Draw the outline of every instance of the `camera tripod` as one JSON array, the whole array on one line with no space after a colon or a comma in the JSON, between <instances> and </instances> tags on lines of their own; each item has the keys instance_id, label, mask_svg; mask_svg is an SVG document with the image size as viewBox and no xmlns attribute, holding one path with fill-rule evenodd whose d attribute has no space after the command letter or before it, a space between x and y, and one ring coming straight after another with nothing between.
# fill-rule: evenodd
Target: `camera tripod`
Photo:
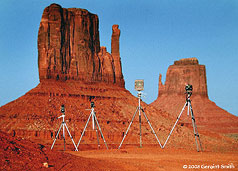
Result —
<instances>
[{"instance_id":1,"label":"camera tripod","mask_svg":"<svg viewBox=\"0 0 238 171\"><path fill-rule=\"evenodd\" d=\"M89 116L83 131L78 143L77 146L78 147L81 141L87 127L89 122L90 118L92 118L92 127L93 131L95 128L97 138L98 146L99 148L100 146L99 141L99 137L97 127L97 125L100 132L102 138L107 149L108 149L108 147L105 140L100 127L98 121L96 117L96 114L94 110L94 102L91 102L91 109L85 109L87 110L91 110L91 112Z\"/></svg>"},{"instance_id":2,"label":"camera tripod","mask_svg":"<svg viewBox=\"0 0 238 171\"><path fill-rule=\"evenodd\" d=\"M123 142L131 126L137 112L138 110L139 112L139 121L140 137L140 147L142 147L142 139L141 124L141 110L148 123L159 144L162 149L162 146L152 126L142 107L141 106L141 93L142 95L141 91L138 91L138 106L134 114L130 123L124 136L118 148L119 149L120 149Z\"/></svg>"},{"instance_id":3,"label":"camera tripod","mask_svg":"<svg viewBox=\"0 0 238 171\"><path fill-rule=\"evenodd\" d=\"M74 141L67 126L65 122L65 114L64 107L62 104L61 110L62 114L59 118L58 116L58 119L62 117L63 119L63 120L58 131L56 136L51 147L51 151L53 148L55 143L60 132L61 128L63 128L63 132L64 146L64 152L66 148L65 133L65 128L66 128L69 135L73 143L76 150L77 152L78 150Z\"/></svg>"},{"instance_id":4,"label":"camera tripod","mask_svg":"<svg viewBox=\"0 0 238 171\"><path fill-rule=\"evenodd\" d=\"M186 92L186 101L183 108L182 109L172 129L163 146L163 148L164 148L172 133L174 129L182 114L186 106L188 106L187 113L188 117L189 115L189 111L191 114L191 116L193 128L195 139L197 150L199 153L199 146L200 144L200 148L202 152L203 151L199 135L195 121L195 116L194 116L192 107L190 97L193 94L190 92ZM199 140L199 145L198 146L198 142Z\"/></svg>"}]
</instances>

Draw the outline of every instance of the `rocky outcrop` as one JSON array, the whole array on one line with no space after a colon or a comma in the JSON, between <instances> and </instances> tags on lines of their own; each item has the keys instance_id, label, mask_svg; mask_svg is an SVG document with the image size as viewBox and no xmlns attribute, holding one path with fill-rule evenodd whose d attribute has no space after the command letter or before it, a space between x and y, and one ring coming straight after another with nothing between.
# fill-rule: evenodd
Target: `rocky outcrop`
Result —
<instances>
[{"instance_id":1,"label":"rocky outcrop","mask_svg":"<svg viewBox=\"0 0 238 171\"><path fill-rule=\"evenodd\" d=\"M207 90L206 73L205 66L203 65L199 65L198 59L194 58L186 58L188 59L183 59L174 62L174 65L170 65L167 71L165 84L163 85L162 80L161 82L162 75L159 76L159 96L167 95L170 94L174 94L183 95L185 92L185 85L190 83L193 87L193 94L197 94L202 96L204 97L208 97Z\"/></svg>"},{"instance_id":2,"label":"rocky outcrop","mask_svg":"<svg viewBox=\"0 0 238 171\"><path fill-rule=\"evenodd\" d=\"M110 63L102 61L108 61L108 55L104 56L101 51L99 37L99 30L98 32L99 23L98 16L89 12L85 9L73 8L66 9L56 4L52 4L44 10L40 24L38 36L38 59L39 75L40 81L47 79L62 80L79 80L87 83L102 82L118 85L124 88L124 81L121 69L120 56L116 55L115 58L112 54ZM119 47L119 36L116 42Z\"/></svg>"}]
</instances>

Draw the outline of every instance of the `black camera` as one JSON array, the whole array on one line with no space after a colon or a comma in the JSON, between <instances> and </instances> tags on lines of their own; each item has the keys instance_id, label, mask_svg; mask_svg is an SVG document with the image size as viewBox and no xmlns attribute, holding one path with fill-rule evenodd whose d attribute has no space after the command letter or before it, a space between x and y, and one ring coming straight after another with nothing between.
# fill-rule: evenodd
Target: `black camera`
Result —
<instances>
[{"instance_id":1,"label":"black camera","mask_svg":"<svg viewBox=\"0 0 238 171\"><path fill-rule=\"evenodd\" d=\"M192 85L188 84L185 86L186 94L187 94L191 95L192 93L193 88Z\"/></svg>"},{"instance_id":2,"label":"black camera","mask_svg":"<svg viewBox=\"0 0 238 171\"><path fill-rule=\"evenodd\" d=\"M61 105L61 112L64 113L65 111L65 106L63 105Z\"/></svg>"},{"instance_id":3,"label":"black camera","mask_svg":"<svg viewBox=\"0 0 238 171\"><path fill-rule=\"evenodd\" d=\"M91 108L94 108L95 106L94 102L91 102Z\"/></svg>"},{"instance_id":4,"label":"black camera","mask_svg":"<svg viewBox=\"0 0 238 171\"><path fill-rule=\"evenodd\" d=\"M192 85L188 84L185 86L185 88L186 92L190 91L194 90L193 89Z\"/></svg>"}]
</instances>

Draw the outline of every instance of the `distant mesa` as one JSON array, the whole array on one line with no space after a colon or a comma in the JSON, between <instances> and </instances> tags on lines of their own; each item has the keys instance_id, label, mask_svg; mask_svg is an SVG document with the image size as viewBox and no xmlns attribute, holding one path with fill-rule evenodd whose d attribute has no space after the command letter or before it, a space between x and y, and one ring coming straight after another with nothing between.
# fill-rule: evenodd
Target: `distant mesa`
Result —
<instances>
[{"instance_id":1,"label":"distant mesa","mask_svg":"<svg viewBox=\"0 0 238 171\"><path fill-rule=\"evenodd\" d=\"M103 82L109 84L113 84L124 88L124 80L122 72L119 48L119 43L120 31L117 24L113 26L111 54L103 52L101 52L107 50L104 48L100 48L99 33L99 20L97 15L91 13L84 9L74 8L65 9L56 4L52 4L44 10L40 24L38 35L38 64L40 81L48 79L59 80L63 81L70 80L78 80L87 83Z\"/></svg>"}]
</instances>

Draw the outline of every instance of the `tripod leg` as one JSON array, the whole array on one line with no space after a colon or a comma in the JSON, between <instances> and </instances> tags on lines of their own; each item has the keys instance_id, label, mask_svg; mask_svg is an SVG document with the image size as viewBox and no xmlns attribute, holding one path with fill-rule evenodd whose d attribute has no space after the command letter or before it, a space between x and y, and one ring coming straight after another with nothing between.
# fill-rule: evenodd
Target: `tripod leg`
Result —
<instances>
[{"instance_id":1,"label":"tripod leg","mask_svg":"<svg viewBox=\"0 0 238 171\"><path fill-rule=\"evenodd\" d=\"M51 147L51 151L52 150L54 145L56 141L60 131L62 127L63 123L62 123L59 129L55 138Z\"/></svg>"},{"instance_id":2,"label":"tripod leg","mask_svg":"<svg viewBox=\"0 0 238 171\"><path fill-rule=\"evenodd\" d=\"M65 126L70 137L75 147L75 151L79 151L78 150L72 136L71 135L69 130L66 124L65 125Z\"/></svg>"},{"instance_id":3,"label":"tripod leg","mask_svg":"<svg viewBox=\"0 0 238 171\"><path fill-rule=\"evenodd\" d=\"M134 114L130 123L124 136L118 148L119 150L121 146L129 130L132 123L139 108L138 106Z\"/></svg>"},{"instance_id":4,"label":"tripod leg","mask_svg":"<svg viewBox=\"0 0 238 171\"><path fill-rule=\"evenodd\" d=\"M187 116L189 116L189 110L190 112L189 107L191 106L187 105L188 107L187 112Z\"/></svg>"},{"instance_id":5,"label":"tripod leg","mask_svg":"<svg viewBox=\"0 0 238 171\"><path fill-rule=\"evenodd\" d=\"M144 108L141 108L145 118L146 118L147 121L150 127L158 142L161 148L163 148L154 130L150 122L143 109Z\"/></svg>"},{"instance_id":6,"label":"tripod leg","mask_svg":"<svg viewBox=\"0 0 238 171\"><path fill-rule=\"evenodd\" d=\"M64 125L65 127L65 122L63 122L63 133L64 145L64 152L66 149L66 143L65 136L65 132Z\"/></svg>"},{"instance_id":7,"label":"tripod leg","mask_svg":"<svg viewBox=\"0 0 238 171\"><path fill-rule=\"evenodd\" d=\"M163 148L164 148L172 133L174 129L182 114L185 108L188 103L189 102L186 102L179 115L174 125L167 138L163 146Z\"/></svg>"},{"instance_id":8,"label":"tripod leg","mask_svg":"<svg viewBox=\"0 0 238 171\"><path fill-rule=\"evenodd\" d=\"M96 121L95 116L94 114L94 121L96 133L98 145L98 149L100 146L99 141L99 137L97 127L95 119Z\"/></svg>"},{"instance_id":9,"label":"tripod leg","mask_svg":"<svg viewBox=\"0 0 238 171\"><path fill-rule=\"evenodd\" d=\"M94 121L95 123L94 116L94 110L92 110L92 127L93 131L95 128L95 124Z\"/></svg>"},{"instance_id":10,"label":"tripod leg","mask_svg":"<svg viewBox=\"0 0 238 171\"><path fill-rule=\"evenodd\" d=\"M100 127L98 121L96 117L96 115L94 115L96 123L97 123L99 130L103 139L105 145L108 150L108 147L103 135Z\"/></svg>"},{"instance_id":11,"label":"tripod leg","mask_svg":"<svg viewBox=\"0 0 238 171\"><path fill-rule=\"evenodd\" d=\"M140 136L140 148L142 148L142 136L141 123L141 111L140 113L141 107L138 108L140 108L139 111L139 122Z\"/></svg>"},{"instance_id":12,"label":"tripod leg","mask_svg":"<svg viewBox=\"0 0 238 171\"><path fill-rule=\"evenodd\" d=\"M91 117L92 113L92 111L88 118L87 122L84 128L83 132L77 145L77 149L79 145L84 134L87 126Z\"/></svg>"},{"instance_id":13,"label":"tripod leg","mask_svg":"<svg viewBox=\"0 0 238 171\"><path fill-rule=\"evenodd\" d=\"M203 151L200 139L199 135L195 121L195 117L194 116L192 106L190 102L189 103L191 113L192 123L194 132L195 140L198 153L199 151L199 147L197 142L197 138L198 140L200 145L201 151Z\"/></svg>"}]
</instances>

